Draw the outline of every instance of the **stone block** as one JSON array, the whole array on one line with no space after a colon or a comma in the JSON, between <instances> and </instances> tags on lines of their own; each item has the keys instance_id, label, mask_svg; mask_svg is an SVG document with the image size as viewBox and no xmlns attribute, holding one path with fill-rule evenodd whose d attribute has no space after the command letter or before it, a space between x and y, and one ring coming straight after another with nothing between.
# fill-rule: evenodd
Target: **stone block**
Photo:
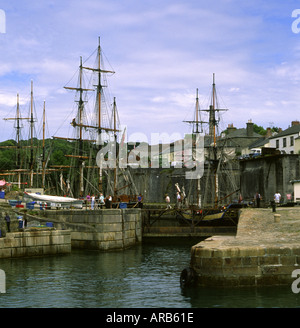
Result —
<instances>
[{"instance_id":1,"label":"stone block","mask_svg":"<svg viewBox=\"0 0 300 328\"><path fill-rule=\"evenodd\" d=\"M44 245L44 246L36 248L36 251L37 253L40 248L41 250L41 256L42 254L45 255L53 255L58 253L57 250L57 246L55 245Z\"/></svg>"},{"instance_id":2,"label":"stone block","mask_svg":"<svg viewBox=\"0 0 300 328\"><path fill-rule=\"evenodd\" d=\"M289 266L297 264L296 260L296 256L287 256L284 255L280 256L280 264L282 264L284 266Z\"/></svg>"},{"instance_id":3,"label":"stone block","mask_svg":"<svg viewBox=\"0 0 300 328\"><path fill-rule=\"evenodd\" d=\"M104 233L101 239L101 241L112 241L116 240L116 233L114 232L106 232L108 233Z\"/></svg>"},{"instance_id":4,"label":"stone block","mask_svg":"<svg viewBox=\"0 0 300 328\"><path fill-rule=\"evenodd\" d=\"M238 247L220 247L221 252L222 250L222 254L221 256L225 258L230 258L239 257L240 255L240 248Z\"/></svg>"},{"instance_id":5,"label":"stone block","mask_svg":"<svg viewBox=\"0 0 300 328\"><path fill-rule=\"evenodd\" d=\"M26 247L26 256L38 256L47 255L50 253L44 252L44 247L48 247L46 246L37 246L35 247ZM55 254L54 252L53 254Z\"/></svg>"},{"instance_id":6,"label":"stone block","mask_svg":"<svg viewBox=\"0 0 300 328\"><path fill-rule=\"evenodd\" d=\"M262 265L260 266L261 270L261 274L264 275L277 275L279 271L282 266L282 264L278 264L274 265Z\"/></svg>"},{"instance_id":7,"label":"stone block","mask_svg":"<svg viewBox=\"0 0 300 328\"><path fill-rule=\"evenodd\" d=\"M101 224L122 224L122 217L119 215L114 215L110 214L110 215L103 216L101 220Z\"/></svg>"},{"instance_id":8,"label":"stone block","mask_svg":"<svg viewBox=\"0 0 300 328\"><path fill-rule=\"evenodd\" d=\"M261 265L276 265L280 264L280 256L278 255L264 255L266 256L262 256L258 257L258 264Z\"/></svg>"},{"instance_id":9,"label":"stone block","mask_svg":"<svg viewBox=\"0 0 300 328\"><path fill-rule=\"evenodd\" d=\"M15 248L11 248L11 257L18 257L27 256L27 248L23 247L13 247Z\"/></svg>"},{"instance_id":10,"label":"stone block","mask_svg":"<svg viewBox=\"0 0 300 328\"><path fill-rule=\"evenodd\" d=\"M252 257L263 256L265 253L265 249L261 247L251 246L247 247L240 247L240 256L245 257Z\"/></svg>"},{"instance_id":11,"label":"stone block","mask_svg":"<svg viewBox=\"0 0 300 328\"><path fill-rule=\"evenodd\" d=\"M118 232L122 231L122 225L118 224L104 224L102 225L103 229L102 231L105 232Z\"/></svg>"},{"instance_id":12,"label":"stone block","mask_svg":"<svg viewBox=\"0 0 300 328\"><path fill-rule=\"evenodd\" d=\"M213 257L209 258L202 258L201 263L202 267L206 267L209 268L213 267L217 267L221 268L223 264L223 258L219 257L215 258L216 257Z\"/></svg>"},{"instance_id":13,"label":"stone block","mask_svg":"<svg viewBox=\"0 0 300 328\"><path fill-rule=\"evenodd\" d=\"M136 239L134 238L128 238L126 239L125 239L124 243L124 247L130 247L135 245L136 243Z\"/></svg>"},{"instance_id":14,"label":"stone block","mask_svg":"<svg viewBox=\"0 0 300 328\"><path fill-rule=\"evenodd\" d=\"M101 242L100 245L101 248L99 249L104 250L121 249L123 249L123 243L120 239L119 241L115 241Z\"/></svg>"},{"instance_id":15,"label":"stone block","mask_svg":"<svg viewBox=\"0 0 300 328\"><path fill-rule=\"evenodd\" d=\"M288 256L292 255L292 248L287 246L281 246L280 248L279 246L278 253L278 254L283 255L290 255Z\"/></svg>"},{"instance_id":16,"label":"stone block","mask_svg":"<svg viewBox=\"0 0 300 328\"><path fill-rule=\"evenodd\" d=\"M279 247L277 246L270 246L265 249L265 254L268 255L277 255L281 254L279 252Z\"/></svg>"},{"instance_id":17,"label":"stone block","mask_svg":"<svg viewBox=\"0 0 300 328\"><path fill-rule=\"evenodd\" d=\"M223 263L224 267L228 266L233 267L241 266L242 264L242 258L240 257L225 257L227 258L223 258Z\"/></svg>"},{"instance_id":18,"label":"stone block","mask_svg":"<svg viewBox=\"0 0 300 328\"><path fill-rule=\"evenodd\" d=\"M3 258L10 258L12 254L11 253L11 248L0 248L0 259Z\"/></svg>"},{"instance_id":19,"label":"stone block","mask_svg":"<svg viewBox=\"0 0 300 328\"><path fill-rule=\"evenodd\" d=\"M246 256L242 257L242 265L245 266L257 267L258 263L258 257L254 256Z\"/></svg>"},{"instance_id":20,"label":"stone block","mask_svg":"<svg viewBox=\"0 0 300 328\"><path fill-rule=\"evenodd\" d=\"M124 238L126 239L131 238L135 238L135 231L133 230L125 230L124 234Z\"/></svg>"},{"instance_id":21,"label":"stone block","mask_svg":"<svg viewBox=\"0 0 300 328\"><path fill-rule=\"evenodd\" d=\"M195 257L208 258L212 257L212 253L213 253L212 249L208 248L196 247L198 248L194 248L194 255Z\"/></svg>"},{"instance_id":22,"label":"stone block","mask_svg":"<svg viewBox=\"0 0 300 328\"><path fill-rule=\"evenodd\" d=\"M239 277L240 276L255 276L260 275L261 272L259 267L257 266L241 266L239 267L235 267L233 270L234 274Z\"/></svg>"}]
</instances>

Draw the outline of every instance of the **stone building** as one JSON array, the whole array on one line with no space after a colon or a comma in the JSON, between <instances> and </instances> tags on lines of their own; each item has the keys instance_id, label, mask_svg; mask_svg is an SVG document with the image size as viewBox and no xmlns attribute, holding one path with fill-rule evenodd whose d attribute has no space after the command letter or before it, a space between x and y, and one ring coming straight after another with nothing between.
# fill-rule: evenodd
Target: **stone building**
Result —
<instances>
[{"instance_id":1,"label":"stone building","mask_svg":"<svg viewBox=\"0 0 300 328\"><path fill-rule=\"evenodd\" d=\"M246 128L242 128L238 129L231 124L228 125L227 132L222 135L217 144L219 147L228 152L233 152L237 155L242 154L244 149L248 148L249 145L262 139L262 136L254 131L254 124L250 119L246 125Z\"/></svg>"}]
</instances>

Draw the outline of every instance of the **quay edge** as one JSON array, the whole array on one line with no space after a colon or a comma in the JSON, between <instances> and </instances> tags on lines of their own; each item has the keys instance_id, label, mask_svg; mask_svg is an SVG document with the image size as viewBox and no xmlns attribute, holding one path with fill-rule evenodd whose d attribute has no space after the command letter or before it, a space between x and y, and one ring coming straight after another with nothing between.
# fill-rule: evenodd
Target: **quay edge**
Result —
<instances>
[{"instance_id":1,"label":"quay edge","mask_svg":"<svg viewBox=\"0 0 300 328\"><path fill-rule=\"evenodd\" d=\"M286 285L291 285L295 278L292 277L292 272L300 267L300 215L299 208L277 208L276 219L271 209L243 209L241 213L236 236L212 236L193 246L191 250L191 261L190 268L184 269L181 276L184 286L192 282L204 286L219 286L228 287L251 286ZM277 219L280 214L280 221Z\"/></svg>"}]
</instances>

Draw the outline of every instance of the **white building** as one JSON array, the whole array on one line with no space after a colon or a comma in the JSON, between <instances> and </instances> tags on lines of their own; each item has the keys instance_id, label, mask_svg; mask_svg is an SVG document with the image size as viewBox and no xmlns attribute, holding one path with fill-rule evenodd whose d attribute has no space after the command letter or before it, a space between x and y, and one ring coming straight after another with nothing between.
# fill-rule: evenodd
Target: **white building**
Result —
<instances>
[{"instance_id":1,"label":"white building","mask_svg":"<svg viewBox=\"0 0 300 328\"><path fill-rule=\"evenodd\" d=\"M272 147L277 149L281 151L281 153L286 154L298 154L298 153L300 149L300 122L298 121L293 121L291 127L281 132L276 135L269 138L269 147Z\"/></svg>"}]
</instances>

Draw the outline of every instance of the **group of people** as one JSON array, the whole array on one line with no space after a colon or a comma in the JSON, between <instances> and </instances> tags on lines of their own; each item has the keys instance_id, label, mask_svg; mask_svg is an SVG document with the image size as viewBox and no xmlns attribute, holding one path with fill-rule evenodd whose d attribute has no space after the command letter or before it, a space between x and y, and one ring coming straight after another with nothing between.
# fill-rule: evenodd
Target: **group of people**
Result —
<instances>
[{"instance_id":1,"label":"group of people","mask_svg":"<svg viewBox=\"0 0 300 328\"><path fill-rule=\"evenodd\" d=\"M101 209L105 206L105 208L112 208L112 203L113 199L111 195L109 195L106 197L104 197L103 193L100 193L99 197L97 199L94 194L91 197L90 194L87 195L85 201L86 199L86 205L87 209L89 207L93 210L98 208L102 208ZM144 207L143 206L143 197L140 193L137 198L137 206L140 208Z\"/></svg>"},{"instance_id":2,"label":"group of people","mask_svg":"<svg viewBox=\"0 0 300 328\"><path fill-rule=\"evenodd\" d=\"M179 192L177 192L176 195L176 207L178 208L182 208L183 204L183 197L181 193ZM170 198L168 194L165 194L165 200L167 207L165 208L170 209L173 207L170 204Z\"/></svg>"},{"instance_id":3,"label":"group of people","mask_svg":"<svg viewBox=\"0 0 300 328\"><path fill-rule=\"evenodd\" d=\"M21 216L17 217L19 221L19 228L26 228L27 226L27 218L26 211L23 216ZM5 215L4 220L6 224L6 226L7 232L11 232L11 220L10 216L6 211ZM21 221L21 226L20 224Z\"/></svg>"},{"instance_id":4,"label":"group of people","mask_svg":"<svg viewBox=\"0 0 300 328\"><path fill-rule=\"evenodd\" d=\"M273 199L274 203L276 204L280 204L282 198L281 194L278 191L274 194ZM260 202L262 198L260 194L260 193L256 192L258 193L256 193L254 199L255 197L256 207L259 208L260 206ZM287 196L288 201L289 200Z\"/></svg>"},{"instance_id":5,"label":"group of people","mask_svg":"<svg viewBox=\"0 0 300 328\"><path fill-rule=\"evenodd\" d=\"M91 197L89 193L86 197L86 205L87 209L89 207L93 210L99 208L103 208L104 205L106 209L107 208L112 208L112 196L110 195L109 194L106 198L101 192L98 198L96 198L96 197L93 193Z\"/></svg>"}]
</instances>

